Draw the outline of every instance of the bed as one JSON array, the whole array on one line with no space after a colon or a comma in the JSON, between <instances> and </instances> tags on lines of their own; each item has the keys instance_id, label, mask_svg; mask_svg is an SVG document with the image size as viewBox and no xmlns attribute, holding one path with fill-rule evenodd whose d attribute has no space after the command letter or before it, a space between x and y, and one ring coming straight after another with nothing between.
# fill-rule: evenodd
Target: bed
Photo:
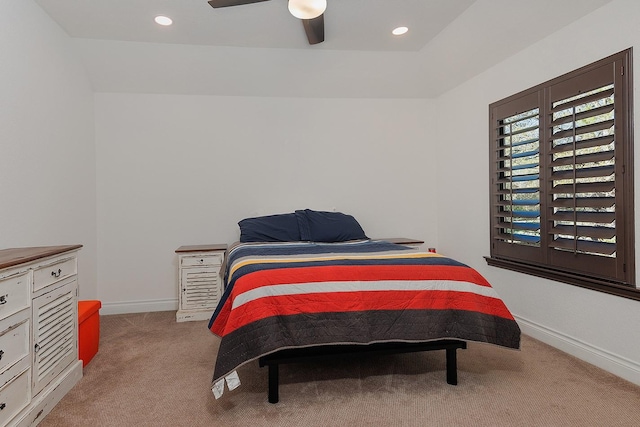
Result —
<instances>
[{"instance_id":1,"label":"bed","mask_svg":"<svg viewBox=\"0 0 640 427\"><path fill-rule=\"evenodd\" d=\"M322 242L309 224L298 224L299 228L310 227L300 235L279 236L286 241L261 237L252 239L241 220L241 243L232 245L226 254L223 269L225 291L209 323L210 331L221 338L212 381L212 390L217 399L224 391L224 385L233 390L240 382L236 370L245 363L258 360L261 366L269 366L269 402L278 402L278 368L280 364L347 355L358 356L364 351L381 353L435 350L446 350L447 383L457 384L456 350L466 348L466 342L480 342L515 349L520 347L520 330L512 315L487 281L475 270L451 258L386 241L372 240L362 233L347 233L341 237L329 236Z\"/></svg>"}]
</instances>

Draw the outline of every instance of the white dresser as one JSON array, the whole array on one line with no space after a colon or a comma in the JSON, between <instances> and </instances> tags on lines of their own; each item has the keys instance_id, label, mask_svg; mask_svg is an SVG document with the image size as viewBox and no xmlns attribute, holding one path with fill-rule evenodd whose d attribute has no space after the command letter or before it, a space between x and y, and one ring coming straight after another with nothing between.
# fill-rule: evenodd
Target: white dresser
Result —
<instances>
[{"instance_id":1,"label":"white dresser","mask_svg":"<svg viewBox=\"0 0 640 427\"><path fill-rule=\"evenodd\" d=\"M38 247L0 250L0 426L30 426L38 424L45 416L82 377L82 363L78 358L77 283L77 253L81 245Z\"/></svg>"},{"instance_id":2,"label":"white dresser","mask_svg":"<svg viewBox=\"0 0 640 427\"><path fill-rule=\"evenodd\" d=\"M209 320L212 315L223 292L223 286L220 271L224 257L224 253L227 248L227 244L214 244L210 245L204 245L182 246L176 250L178 257L178 276L179 308L176 314L176 322Z\"/></svg>"}]
</instances>

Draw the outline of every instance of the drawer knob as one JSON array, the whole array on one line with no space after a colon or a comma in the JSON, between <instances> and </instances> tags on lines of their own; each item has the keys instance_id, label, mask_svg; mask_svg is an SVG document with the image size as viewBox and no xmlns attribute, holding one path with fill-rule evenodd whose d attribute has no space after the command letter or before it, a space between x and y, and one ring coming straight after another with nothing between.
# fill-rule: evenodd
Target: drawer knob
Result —
<instances>
[{"instance_id":1,"label":"drawer knob","mask_svg":"<svg viewBox=\"0 0 640 427\"><path fill-rule=\"evenodd\" d=\"M3 305L7 303L7 300L8 294L6 294L1 296L0 297L0 305Z\"/></svg>"},{"instance_id":2,"label":"drawer knob","mask_svg":"<svg viewBox=\"0 0 640 427\"><path fill-rule=\"evenodd\" d=\"M0 359L1 361L4 354L4 351L2 350L0 350Z\"/></svg>"},{"instance_id":3,"label":"drawer knob","mask_svg":"<svg viewBox=\"0 0 640 427\"><path fill-rule=\"evenodd\" d=\"M60 277L62 270L60 269L58 269L56 273L56 271L52 271L51 273L51 277L52 276L56 278Z\"/></svg>"},{"instance_id":4,"label":"drawer knob","mask_svg":"<svg viewBox=\"0 0 640 427\"><path fill-rule=\"evenodd\" d=\"M6 403L2 402L1 404L0 402L0 410L2 410L6 407Z\"/></svg>"}]
</instances>

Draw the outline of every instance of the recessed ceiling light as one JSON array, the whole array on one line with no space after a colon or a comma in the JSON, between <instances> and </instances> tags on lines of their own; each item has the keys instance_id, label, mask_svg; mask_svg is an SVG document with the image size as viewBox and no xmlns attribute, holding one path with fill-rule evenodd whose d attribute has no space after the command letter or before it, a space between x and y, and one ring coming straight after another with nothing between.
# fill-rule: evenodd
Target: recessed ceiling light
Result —
<instances>
[{"instance_id":1,"label":"recessed ceiling light","mask_svg":"<svg viewBox=\"0 0 640 427\"><path fill-rule=\"evenodd\" d=\"M164 16L156 16L154 19L156 23L160 25L167 26L171 25L173 22L171 18Z\"/></svg>"},{"instance_id":2,"label":"recessed ceiling light","mask_svg":"<svg viewBox=\"0 0 640 427\"><path fill-rule=\"evenodd\" d=\"M402 26L394 29L392 32L393 35L401 35L405 34L408 30L408 28L404 26Z\"/></svg>"}]
</instances>

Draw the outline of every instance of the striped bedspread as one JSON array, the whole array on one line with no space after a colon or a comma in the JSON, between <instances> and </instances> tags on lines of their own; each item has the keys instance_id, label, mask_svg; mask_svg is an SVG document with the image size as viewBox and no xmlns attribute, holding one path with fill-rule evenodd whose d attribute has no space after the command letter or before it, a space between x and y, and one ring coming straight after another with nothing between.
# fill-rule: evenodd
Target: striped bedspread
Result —
<instances>
[{"instance_id":1,"label":"striped bedspread","mask_svg":"<svg viewBox=\"0 0 640 427\"><path fill-rule=\"evenodd\" d=\"M344 243L257 243L237 245L228 252L225 269L225 291L209 323L210 330L221 338L212 384L217 383L240 365L281 349L317 346L327 344L364 344L384 342L422 342L444 339L456 339L493 344L518 349L520 344L520 329L508 309L487 281L475 270L452 259L383 241L359 241Z\"/></svg>"}]
</instances>

